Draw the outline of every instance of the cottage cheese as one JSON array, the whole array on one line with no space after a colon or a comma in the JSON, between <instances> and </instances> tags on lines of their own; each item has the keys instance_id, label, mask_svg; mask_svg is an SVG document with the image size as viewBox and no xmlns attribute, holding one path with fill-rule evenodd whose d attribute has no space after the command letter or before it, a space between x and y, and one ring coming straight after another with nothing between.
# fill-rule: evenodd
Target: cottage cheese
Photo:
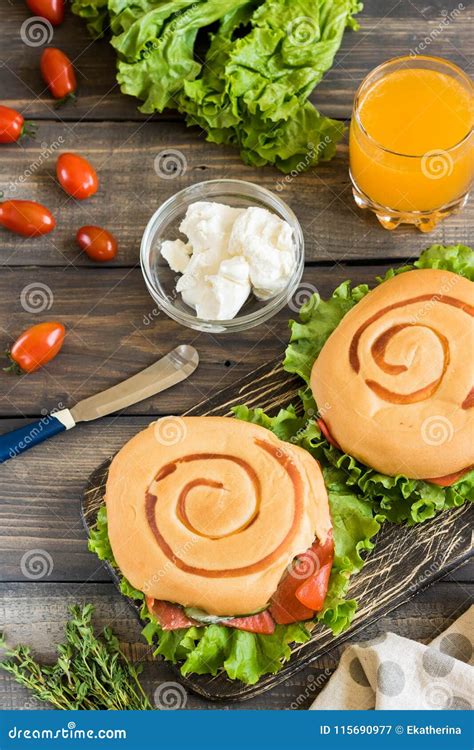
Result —
<instances>
[{"instance_id":1,"label":"cottage cheese","mask_svg":"<svg viewBox=\"0 0 474 750\"><path fill-rule=\"evenodd\" d=\"M291 227L278 216L265 209L258 207L239 209L215 202L200 201L190 205L179 229L187 238L187 244L180 239L162 242L161 253L173 271L182 274L177 283L176 288L185 303L194 308L198 317L204 320L230 320L236 316L252 291L258 299L266 300L279 293L286 285L295 267L296 259Z\"/></svg>"}]
</instances>

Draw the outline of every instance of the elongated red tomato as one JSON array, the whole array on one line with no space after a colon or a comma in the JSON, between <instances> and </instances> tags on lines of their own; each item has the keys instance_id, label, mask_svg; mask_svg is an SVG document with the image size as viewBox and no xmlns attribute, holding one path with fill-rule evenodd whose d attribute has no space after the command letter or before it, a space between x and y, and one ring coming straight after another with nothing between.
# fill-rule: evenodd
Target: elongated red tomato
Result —
<instances>
[{"instance_id":1,"label":"elongated red tomato","mask_svg":"<svg viewBox=\"0 0 474 750\"><path fill-rule=\"evenodd\" d=\"M26 0L26 4L29 9L34 15L42 17L46 19L54 26L60 25L64 19L65 9L65 0Z\"/></svg>"},{"instance_id":2,"label":"elongated red tomato","mask_svg":"<svg viewBox=\"0 0 474 750\"><path fill-rule=\"evenodd\" d=\"M78 244L86 253L91 260L102 262L111 260L116 257L118 245L117 241L111 233L101 227L95 226L84 226L79 229L76 234L76 240Z\"/></svg>"},{"instance_id":3,"label":"elongated red tomato","mask_svg":"<svg viewBox=\"0 0 474 750\"><path fill-rule=\"evenodd\" d=\"M19 200L8 200L0 203L0 225L9 230L21 235L31 237L49 233L55 228L56 224L54 217L49 210L43 205L33 201Z\"/></svg>"},{"instance_id":4,"label":"elongated red tomato","mask_svg":"<svg viewBox=\"0 0 474 750\"><path fill-rule=\"evenodd\" d=\"M87 159L76 154L67 152L59 155L56 166L56 173L58 180L65 191L70 195L81 200L85 199L96 193L98 189L98 180L97 175L94 169Z\"/></svg>"},{"instance_id":5,"label":"elongated red tomato","mask_svg":"<svg viewBox=\"0 0 474 750\"><path fill-rule=\"evenodd\" d=\"M63 345L65 334L65 329L64 325L58 322L43 322L29 328L20 335L11 348L9 356L16 369L26 373L30 373L38 369L53 359L58 353Z\"/></svg>"},{"instance_id":6,"label":"elongated red tomato","mask_svg":"<svg viewBox=\"0 0 474 750\"><path fill-rule=\"evenodd\" d=\"M295 593L296 598L305 606L317 612L322 610L328 587L330 574L334 557L334 545L332 535L330 531L324 544L322 544L318 541L312 546L311 551L315 564L311 575L299 585Z\"/></svg>"},{"instance_id":7,"label":"elongated red tomato","mask_svg":"<svg viewBox=\"0 0 474 750\"><path fill-rule=\"evenodd\" d=\"M277 590L271 600L270 607L270 613L278 624L288 624L293 622L311 619L316 611L321 610L327 591L327 587L334 554L334 547L332 533L330 531L324 544L322 544L317 540L305 553L298 555L292 566L281 580ZM315 584L310 584L311 579L315 579Z\"/></svg>"},{"instance_id":8,"label":"elongated red tomato","mask_svg":"<svg viewBox=\"0 0 474 750\"><path fill-rule=\"evenodd\" d=\"M463 475L468 473L474 467L469 467L458 472L448 475L442 477L425 479L424 481L443 487L447 487L451 486L459 481L463 476Z\"/></svg>"},{"instance_id":9,"label":"elongated red tomato","mask_svg":"<svg viewBox=\"0 0 474 750\"><path fill-rule=\"evenodd\" d=\"M0 143L10 143L15 142L24 136L34 136L35 132L35 127L33 123L24 120L23 116L15 110L6 106L0 105Z\"/></svg>"},{"instance_id":10,"label":"elongated red tomato","mask_svg":"<svg viewBox=\"0 0 474 750\"><path fill-rule=\"evenodd\" d=\"M55 99L62 100L69 98L74 98L77 87L77 81L71 60L60 49L51 47L44 50L41 56L40 63L40 68L42 76L49 89L50 92Z\"/></svg>"}]
</instances>

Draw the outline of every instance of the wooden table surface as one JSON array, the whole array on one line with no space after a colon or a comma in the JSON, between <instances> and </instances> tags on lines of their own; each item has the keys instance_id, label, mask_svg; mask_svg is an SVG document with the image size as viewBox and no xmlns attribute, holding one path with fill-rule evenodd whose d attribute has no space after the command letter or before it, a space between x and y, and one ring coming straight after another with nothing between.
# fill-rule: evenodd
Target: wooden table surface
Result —
<instances>
[{"instance_id":1,"label":"wooden table surface","mask_svg":"<svg viewBox=\"0 0 474 750\"><path fill-rule=\"evenodd\" d=\"M134 100L121 94L114 78L114 53L105 40L92 44L81 21L70 15L54 33L54 43L69 54L78 69L80 89L78 102L57 110L44 90L37 66L41 48L24 45L19 30L28 16L23 0L11 0L0 5L0 102L17 108L39 124L37 140L0 147L0 188L7 196L39 200L51 208L59 221L55 232L41 239L24 239L0 230L0 332L2 349L30 324L51 318L62 320L69 331L63 352L50 366L32 375L0 380L0 429L5 432L57 406L71 404L140 370L178 343L191 342L200 350L201 366L190 381L101 422L86 424L2 466L0 483L0 626L11 643L29 643L40 657L51 658L61 637L70 603L94 602L99 624L111 624L129 646L131 657L146 660L145 683L151 694L160 681L177 679L167 664L153 662L140 637L140 627L94 555L89 553L79 514L79 500L88 474L154 416L181 412L241 378L261 364L281 357L287 340L287 320L293 313L286 308L267 324L233 337L207 335L182 328L157 311L145 288L138 264L139 243L147 220L160 203L176 191L198 181L223 177L242 178L276 189L298 214L306 238L305 282L327 296L342 279L370 280L375 274L415 256L430 243L472 243L474 220L473 202L427 237L409 228L387 233L373 217L356 209L349 188L346 145L341 146L334 161L287 181L273 168L255 169L243 165L234 149L207 144L197 129L188 129L173 111L149 119L139 114ZM368 71L386 58L416 50L421 43L429 53L449 58L469 72L473 63L472 2L451 0L366 0L359 33L347 32L334 66L313 94L313 102L328 116L349 119L354 91ZM466 565L368 629L367 638L387 629L426 643L452 622L472 602L472 567ZM338 662L338 653L331 653L283 685L247 704L219 704L223 708L307 708ZM100 192L82 204L66 197L54 180L55 152L72 149L90 158L100 175ZM110 227L119 238L120 250L116 260L106 266L94 266L74 245L74 230L86 222ZM42 708L27 692L0 673L0 708ZM174 179L160 179L154 169L154 157L165 148L181 151L187 169ZM22 558L32 550L44 550L52 559L50 574L35 582L22 574ZM47 294L43 312L32 312L32 290L38 288ZM212 708L211 704L189 694L187 707Z\"/></svg>"}]
</instances>

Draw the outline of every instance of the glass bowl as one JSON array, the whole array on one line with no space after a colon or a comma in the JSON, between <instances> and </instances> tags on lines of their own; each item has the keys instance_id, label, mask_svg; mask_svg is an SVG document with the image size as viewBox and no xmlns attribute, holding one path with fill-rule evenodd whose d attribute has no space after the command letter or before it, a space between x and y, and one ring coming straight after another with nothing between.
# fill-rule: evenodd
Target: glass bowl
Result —
<instances>
[{"instance_id":1,"label":"glass bowl","mask_svg":"<svg viewBox=\"0 0 474 750\"><path fill-rule=\"evenodd\" d=\"M285 202L269 190L249 182L231 179L216 179L195 184L180 191L163 203L152 216L144 232L141 244L140 257L142 271L149 293L160 309L171 318L185 326L196 330L215 333L247 330L268 320L287 304L294 294L300 282L304 267L304 241L301 227L294 213ZM295 269L285 288L275 296L265 301L259 300L251 293L236 317L230 320L207 321L197 317L193 309L184 303L176 289L176 284L180 275L171 270L161 254L161 245L164 240L186 239L179 231L179 226L190 204L205 200L219 202L235 207L259 206L268 209L286 221L292 227L296 256Z\"/></svg>"}]
</instances>

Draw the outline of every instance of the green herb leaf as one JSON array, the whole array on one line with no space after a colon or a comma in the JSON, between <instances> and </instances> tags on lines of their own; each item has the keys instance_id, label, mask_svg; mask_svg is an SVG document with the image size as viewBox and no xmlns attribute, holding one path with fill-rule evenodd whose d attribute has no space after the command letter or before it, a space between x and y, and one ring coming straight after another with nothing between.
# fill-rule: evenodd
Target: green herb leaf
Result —
<instances>
[{"instance_id":1,"label":"green herb leaf","mask_svg":"<svg viewBox=\"0 0 474 750\"><path fill-rule=\"evenodd\" d=\"M71 617L66 626L66 642L58 646L58 658L54 665L43 665L33 659L30 648L20 645L6 652L7 659L0 662L0 668L12 675L17 682L31 690L39 700L50 703L58 709L71 710L81 709L92 710L144 710L152 707L137 678L142 666L136 667L130 663L120 648L118 639L108 627L100 637L96 636L92 625L93 605L87 604L82 608L75 606L70 609ZM0 646L6 648L5 639L1 636Z\"/></svg>"}]
</instances>

